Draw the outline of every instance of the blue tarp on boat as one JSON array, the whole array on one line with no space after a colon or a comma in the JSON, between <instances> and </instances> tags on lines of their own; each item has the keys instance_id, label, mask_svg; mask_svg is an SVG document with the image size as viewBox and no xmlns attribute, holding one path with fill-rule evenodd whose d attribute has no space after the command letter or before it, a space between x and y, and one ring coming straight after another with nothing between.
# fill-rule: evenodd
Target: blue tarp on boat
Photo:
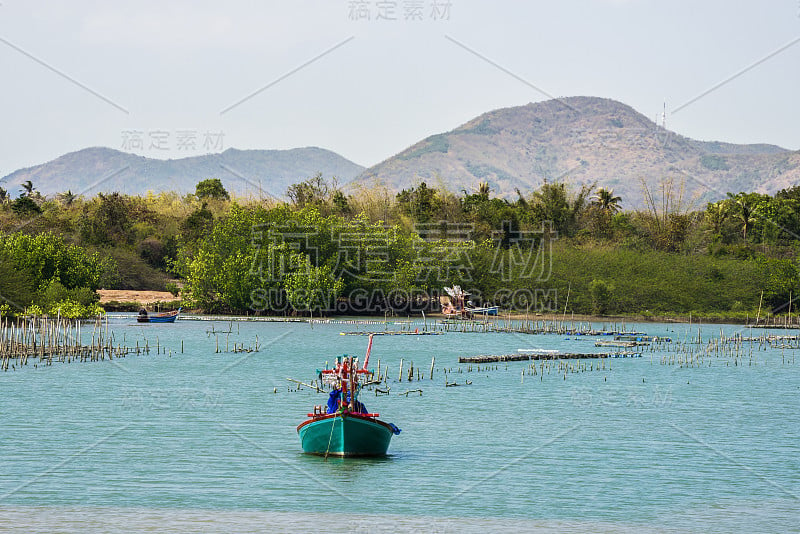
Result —
<instances>
[{"instance_id":1,"label":"blue tarp on boat","mask_svg":"<svg viewBox=\"0 0 800 534\"><path fill-rule=\"evenodd\" d=\"M334 389L329 393L329 398L327 404L327 414L337 413L339 406L339 401L342 393L340 389ZM356 412L361 413L368 413L368 412L364 404L357 400L356 401L355 406ZM350 393L348 392L346 403L349 403L350 399Z\"/></svg>"}]
</instances>

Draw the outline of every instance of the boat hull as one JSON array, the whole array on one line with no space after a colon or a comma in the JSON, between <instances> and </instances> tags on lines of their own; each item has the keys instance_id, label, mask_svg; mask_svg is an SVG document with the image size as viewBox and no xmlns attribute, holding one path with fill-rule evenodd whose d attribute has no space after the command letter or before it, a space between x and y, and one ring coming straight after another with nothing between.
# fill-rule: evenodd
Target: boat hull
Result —
<instances>
[{"instance_id":1,"label":"boat hull","mask_svg":"<svg viewBox=\"0 0 800 534\"><path fill-rule=\"evenodd\" d=\"M328 415L310 419L299 425L297 429L304 453L345 457L359 457L382 456L386 455L393 432L391 427L385 422L366 416L345 413Z\"/></svg>"},{"instance_id":2,"label":"boat hull","mask_svg":"<svg viewBox=\"0 0 800 534\"><path fill-rule=\"evenodd\" d=\"M152 316L150 317L148 322L153 323L174 323L177 318L177 313L176 315L166 316L167 317Z\"/></svg>"},{"instance_id":3,"label":"boat hull","mask_svg":"<svg viewBox=\"0 0 800 534\"><path fill-rule=\"evenodd\" d=\"M492 307L474 308L468 309L469 312L474 315L482 315L497 316L499 312L499 306L490 306Z\"/></svg>"},{"instance_id":4,"label":"boat hull","mask_svg":"<svg viewBox=\"0 0 800 534\"><path fill-rule=\"evenodd\" d=\"M175 322L177 318L180 313L181 309L179 309L176 311L152 315L142 315L140 314L137 318L137 322L142 323L171 323Z\"/></svg>"}]
</instances>

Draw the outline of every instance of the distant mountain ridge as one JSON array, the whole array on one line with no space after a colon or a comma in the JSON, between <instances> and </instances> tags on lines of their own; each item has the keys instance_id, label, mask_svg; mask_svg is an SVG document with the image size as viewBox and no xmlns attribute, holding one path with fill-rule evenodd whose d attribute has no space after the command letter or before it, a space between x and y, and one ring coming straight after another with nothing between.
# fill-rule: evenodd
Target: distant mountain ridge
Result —
<instances>
[{"instance_id":1,"label":"distant mountain ridge","mask_svg":"<svg viewBox=\"0 0 800 534\"><path fill-rule=\"evenodd\" d=\"M684 199L701 208L704 202L723 198L728 192L753 191L772 194L800 183L800 152L768 144L738 144L690 139L666 129L625 104L609 99L593 97L568 97L487 112L450 131L428 137L368 170L326 149L312 147L283 150L227 150L221 153L168 160L154 159L101 147L89 148L64 155L44 164L16 171L1 179L0 185L16 197L22 183L29 179L42 194L49 195L68 190L88 197L99 192L117 191L130 194L164 191L192 192L201 179L219 177L227 189L240 196L271 196L283 198L289 186L321 172L327 179L335 176L347 192L380 183L395 192L423 181L456 192L473 190L480 182L488 182L494 195L514 198L516 189L527 195L547 181L561 180L575 185L596 183L622 197L623 209L644 208L642 178L654 189L664 179L672 179L676 191L681 181L685 184Z\"/></svg>"},{"instance_id":2,"label":"distant mountain ridge","mask_svg":"<svg viewBox=\"0 0 800 534\"><path fill-rule=\"evenodd\" d=\"M569 97L488 112L448 132L430 136L390 158L366 170L351 183L351 187L378 182L394 190L407 188L421 181L455 191L474 189L480 181L488 182L495 195L514 196L517 188L526 194L546 181L562 180L573 184L596 183L598 187L613 189L627 209L644 207L641 178L654 187L663 179L672 178L676 189L682 179L685 185L684 200L693 200L698 208L705 202L723 198L727 192L754 191L773 194L779 190L800 183L800 154L774 145L762 144L743 145L693 140L663 128L629 106L613 100L593 97Z\"/></svg>"},{"instance_id":3,"label":"distant mountain ridge","mask_svg":"<svg viewBox=\"0 0 800 534\"><path fill-rule=\"evenodd\" d=\"M99 192L118 192L140 196L148 191L176 191L182 193L194 192L197 182L207 178L219 178L229 192L242 196L266 196L283 197L289 185L306 179L321 171L326 178L337 177L339 183L346 183L362 172L365 168L331 151L315 147L299 148L287 150L239 150L231 148L221 153L166 160L154 159L103 147L93 147L66 154L47 163L15 171L0 180L0 185L15 197L20 184L29 179L44 196L69 190L75 194L91 196Z\"/></svg>"}]
</instances>

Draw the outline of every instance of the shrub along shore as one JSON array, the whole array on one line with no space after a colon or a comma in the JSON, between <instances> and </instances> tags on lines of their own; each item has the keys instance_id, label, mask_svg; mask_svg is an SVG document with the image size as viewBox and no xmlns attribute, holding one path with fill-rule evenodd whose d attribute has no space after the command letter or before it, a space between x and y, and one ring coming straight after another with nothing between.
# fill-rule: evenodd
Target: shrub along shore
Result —
<instances>
[{"instance_id":1,"label":"shrub along shore","mask_svg":"<svg viewBox=\"0 0 800 534\"><path fill-rule=\"evenodd\" d=\"M666 182L651 190L644 184L647 209L624 211L625 201L608 190L549 183L511 199L495 198L487 182L459 195L421 183L397 194L377 185L347 194L320 175L289 187L286 201L231 198L217 179L201 180L194 194L159 193L138 197L114 193L85 198L65 192L52 198L41 197L30 183L16 200L0 190L0 315L43 314L82 317L100 313L96 289L170 290L186 309L217 314L332 316L337 314L404 315L436 312L443 287L458 284L470 292L474 305L495 304L513 313L568 318L574 314L599 320L688 320L744 322L792 313L800 285L796 255L800 249L800 187L774 194L732 193L727 199L698 208L684 205L670 193L680 189Z\"/></svg>"}]
</instances>

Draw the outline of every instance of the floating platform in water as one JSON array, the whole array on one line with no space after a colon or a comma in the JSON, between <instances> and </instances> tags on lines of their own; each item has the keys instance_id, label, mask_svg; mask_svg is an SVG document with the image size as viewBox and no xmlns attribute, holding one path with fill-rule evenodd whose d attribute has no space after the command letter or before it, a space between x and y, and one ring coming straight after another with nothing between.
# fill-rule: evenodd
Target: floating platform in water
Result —
<instances>
[{"instance_id":1,"label":"floating platform in water","mask_svg":"<svg viewBox=\"0 0 800 534\"><path fill-rule=\"evenodd\" d=\"M611 347L628 348L632 348L638 346L646 346L650 344L649 342L633 341L628 341L614 340L612 341L596 341L595 344L596 347Z\"/></svg>"},{"instance_id":2,"label":"floating platform in water","mask_svg":"<svg viewBox=\"0 0 800 534\"><path fill-rule=\"evenodd\" d=\"M482 355L466 357L459 357L459 363L473 363L477 364L488 363L516 361L543 360L576 359L595 359L618 358L634 358L641 357L642 353L632 352L617 352L613 353L533 353L517 354L495 355Z\"/></svg>"},{"instance_id":3,"label":"floating platform in water","mask_svg":"<svg viewBox=\"0 0 800 534\"><path fill-rule=\"evenodd\" d=\"M442 335L446 332L436 331L421 331L423 332L415 331L378 331L374 332L360 331L354 331L352 332L340 332L340 335L367 335L365 336L374 335L419 335L417 336L426 335Z\"/></svg>"},{"instance_id":4,"label":"floating platform in water","mask_svg":"<svg viewBox=\"0 0 800 534\"><path fill-rule=\"evenodd\" d=\"M650 342L670 342L673 340L668 337L664 337L645 335L618 335L614 337L614 341L624 341L645 342L649 343Z\"/></svg>"}]
</instances>

